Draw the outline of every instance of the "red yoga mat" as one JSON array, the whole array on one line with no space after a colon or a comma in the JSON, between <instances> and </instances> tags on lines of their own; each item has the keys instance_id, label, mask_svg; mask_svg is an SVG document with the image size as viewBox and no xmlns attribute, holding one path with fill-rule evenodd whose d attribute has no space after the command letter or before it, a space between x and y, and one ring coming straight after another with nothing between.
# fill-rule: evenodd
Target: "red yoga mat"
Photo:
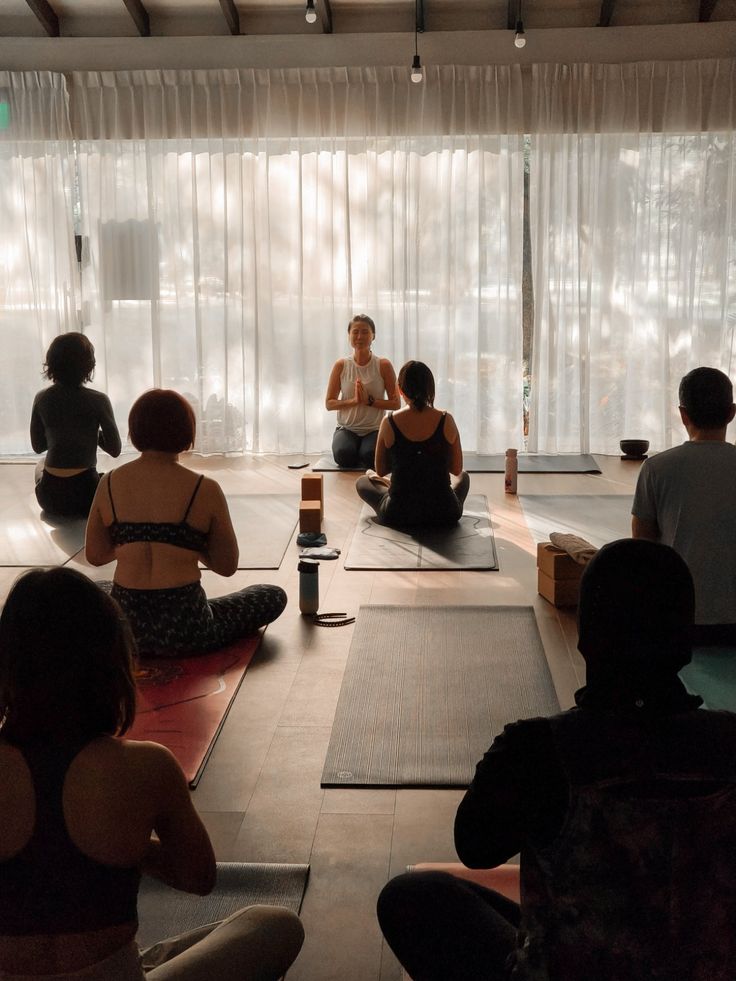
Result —
<instances>
[{"instance_id":1,"label":"red yoga mat","mask_svg":"<svg viewBox=\"0 0 736 981\"><path fill-rule=\"evenodd\" d=\"M224 648L204 655L182 658L141 658L136 672L137 688L137 709L135 721L125 738L158 742L167 747L179 761L191 788L196 787L249 664L260 643L260 634L239 640Z\"/></svg>"}]
</instances>

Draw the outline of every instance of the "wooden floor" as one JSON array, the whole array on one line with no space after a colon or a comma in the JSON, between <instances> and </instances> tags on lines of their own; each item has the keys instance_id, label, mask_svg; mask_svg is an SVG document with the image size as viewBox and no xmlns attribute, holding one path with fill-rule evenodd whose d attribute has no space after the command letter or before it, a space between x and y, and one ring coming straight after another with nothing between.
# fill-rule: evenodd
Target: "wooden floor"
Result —
<instances>
[{"instance_id":1,"label":"wooden floor","mask_svg":"<svg viewBox=\"0 0 736 981\"><path fill-rule=\"evenodd\" d=\"M279 570L272 572L239 572L228 581L205 572L204 585L211 596L266 580L284 586L290 602L283 616L267 630L193 798L213 838L218 859L263 862L310 862L311 874L302 911L307 939L287 981L399 981L401 970L383 943L374 914L376 896L387 879L414 862L456 860L452 838L453 815L463 792L452 790L321 790L319 782L353 628L322 629L303 622L298 610L297 548L293 541ZM321 610L357 613L360 604L533 604L560 703L566 709L582 679L582 662L576 650L575 616L554 609L536 594L535 549L518 500L503 493L503 474L480 474L471 476L471 491L489 498L500 567L500 572L346 572L340 560L320 563ZM302 471L289 471L284 458L190 458L187 464L216 478L227 493L298 493ZM54 532L42 525L32 489L32 464L4 464L0 466L0 537L30 545ZM602 475L520 475L520 494L632 494L639 464L598 456ZM325 531L329 543L346 553L360 510L353 474L325 473ZM68 563L98 578L111 578L112 567L92 570L79 554ZM22 569L1 566L0 600ZM391 637L376 637L376 644L391 644Z\"/></svg>"}]
</instances>

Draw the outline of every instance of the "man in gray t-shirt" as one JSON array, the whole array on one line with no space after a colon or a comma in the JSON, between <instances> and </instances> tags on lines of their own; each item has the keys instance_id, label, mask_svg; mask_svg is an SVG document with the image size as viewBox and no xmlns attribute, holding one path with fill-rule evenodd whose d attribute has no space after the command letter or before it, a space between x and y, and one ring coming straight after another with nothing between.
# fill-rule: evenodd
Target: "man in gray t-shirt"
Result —
<instances>
[{"instance_id":1,"label":"man in gray t-shirt","mask_svg":"<svg viewBox=\"0 0 736 981\"><path fill-rule=\"evenodd\" d=\"M656 455L641 466L632 508L632 537L657 541L672 546L686 561L694 580L696 601L696 643L736 643L736 447L726 442L726 429L736 413L731 382L725 374L713 368L698 367L682 378L679 391L680 413L690 441Z\"/></svg>"}]
</instances>

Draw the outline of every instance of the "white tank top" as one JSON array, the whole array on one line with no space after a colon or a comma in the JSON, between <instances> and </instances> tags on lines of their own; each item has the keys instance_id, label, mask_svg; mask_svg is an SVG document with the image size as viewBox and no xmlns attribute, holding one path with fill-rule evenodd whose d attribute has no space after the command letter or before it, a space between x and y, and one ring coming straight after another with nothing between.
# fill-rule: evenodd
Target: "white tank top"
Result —
<instances>
[{"instance_id":1,"label":"white tank top","mask_svg":"<svg viewBox=\"0 0 736 981\"><path fill-rule=\"evenodd\" d=\"M380 359L372 353L367 365L359 366L352 357L344 359L340 381L342 399L353 399L356 379L360 378L367 393L375 399L383 399L386 393L383 377L380 372ZM337 426L347 429L360 436L376 431L379 427L385 411L362 404L337 411Z\"/></svg>"}]
</instances>

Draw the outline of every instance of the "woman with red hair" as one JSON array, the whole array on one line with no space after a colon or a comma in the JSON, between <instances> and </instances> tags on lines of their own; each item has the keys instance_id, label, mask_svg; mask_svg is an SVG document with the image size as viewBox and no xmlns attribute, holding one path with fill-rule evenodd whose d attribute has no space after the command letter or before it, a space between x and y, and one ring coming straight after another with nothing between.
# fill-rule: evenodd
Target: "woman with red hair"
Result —
<instances>
[{"instance_id":1,"label":"woman with red hair","mask_svg":"<svg viewBox=\"0 0 736 981\"><path fill-rule=\"evenodd\" d=\"M190 404L175 391L156 389L143 394L133 405L128 419L131 442L141 453L139 458L106 475L99 484L87 524L86 555L89 562L99 566L116 559L117 563L111 594L125 611L142 654L161 656L178 656L215 650L275 620L286 606L286 593L276 585L253 585L224 597L208 601L200 582L199 562L220 575L233 576L238 564L238 545L223 492L216 482L179 464L179 454L191 448L195 437L195 418Z\"/></svg>"}]
</instances>

